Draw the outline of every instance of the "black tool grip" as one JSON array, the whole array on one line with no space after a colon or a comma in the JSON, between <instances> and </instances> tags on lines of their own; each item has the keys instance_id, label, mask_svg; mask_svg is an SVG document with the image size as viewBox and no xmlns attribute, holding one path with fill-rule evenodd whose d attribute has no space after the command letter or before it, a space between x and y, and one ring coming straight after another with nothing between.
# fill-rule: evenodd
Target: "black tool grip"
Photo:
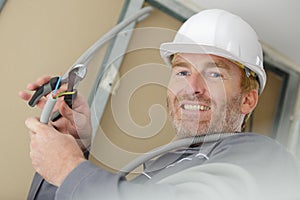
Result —
<instances>
[{"instance_id":1,"label":"black tool grip","mask_svg":"<svg viewBox=\"0 0 300 200\"><path fill-rule=\"evenodd\" d=\"M73 101L77 96L77 90L73 90L76 92L73 94L69 94L64 96L64 100L69 107L72 108ZM53 122L57 121L61 116L62 118L62 116L58 110L54 112L50 119Z\"/></svg>"},{"instance_id":2,"label":"black tool grip","mask_svg":"<svg viewBox=\"0 0 300 200\"><path fill-rule=\"evenodd\" d=\"M72 107L72 105L74 100L77 96L77 90L74 90L75 93L73 94L69 94L64 96L64 100L71 109Z\"/></svg>"},{"instance_id":3,"label":"black tool grip","mask_svg":"<svg viewBox=\"0 0 300 200\"><path fill-rule=\"evenodd\" d=\"M33 95L28 103L31 107L34 107L40 99L44 96L48 94L53 90L54 90L59 79L59 77L52 77L49 82L39 87ZM58 87L60 87L61 84L60 83Z\"/></svg>"},{"instance_id":4,"label":"black tool grip","mask_svg":"<svg viewBox=\"0 0 300 200\"><path fill-rule=\"evenodd\" d=\"M39 87L33 95L28 103L31 107L34 107L38 101L43 95L44 97L44 86L40 86L42 87Z\"/></svg>"}]
</instances>

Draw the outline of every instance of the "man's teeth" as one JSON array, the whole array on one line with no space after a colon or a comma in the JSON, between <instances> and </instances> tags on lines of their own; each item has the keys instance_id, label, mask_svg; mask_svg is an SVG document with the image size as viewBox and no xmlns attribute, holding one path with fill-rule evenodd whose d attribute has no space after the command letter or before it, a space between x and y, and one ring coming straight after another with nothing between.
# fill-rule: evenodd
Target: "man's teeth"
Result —
<instances>
[{"instance_id":1,"label":"man's teeth","mask_svg":"<svg viewBox=\"0 0 300 200\"><path fill-rule=\"evenodd\" d=\"M201 105L196 105L184 104L183 107L185 110L195 110L206 111L210 109L210 107Z\"/></svg>"}]
</instances>

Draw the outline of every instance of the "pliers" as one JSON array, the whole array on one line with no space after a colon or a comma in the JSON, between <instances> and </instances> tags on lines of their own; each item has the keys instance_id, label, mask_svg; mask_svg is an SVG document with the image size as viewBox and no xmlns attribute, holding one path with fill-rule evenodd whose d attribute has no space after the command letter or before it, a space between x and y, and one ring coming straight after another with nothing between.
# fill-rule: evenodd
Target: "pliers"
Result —
<instances>
[{"instance_id":1,"label":"pliers","mask_svg":"<svg viewBox=\"0 0 300 200\"><path fill-rule=\"evenodd\" d=\"M61 88L59 87L63 84L67 84L67 92L72 92L72 94L70 94L64 95L64 100L71 109L72 107L72 103L74 99L75 99L77 95L77 91L76 89L78 86L80 81L84 79L86 75L87 71L87 69L85 65L81 64L78 64L74 66L63 75L61 79L61 81L59 77L55 77L51 78L49 82L39 87L33 95L28 103L31 107L34 107L41 98L49 94L56 89ZM61 117L60 113L56 110L51 117L50 121L55 121ZM52 111L52 109L46 111L44 110L42 111L46 112L50 112L45 114L49 116L50 116Z\"/></svg>"}]
</instances>

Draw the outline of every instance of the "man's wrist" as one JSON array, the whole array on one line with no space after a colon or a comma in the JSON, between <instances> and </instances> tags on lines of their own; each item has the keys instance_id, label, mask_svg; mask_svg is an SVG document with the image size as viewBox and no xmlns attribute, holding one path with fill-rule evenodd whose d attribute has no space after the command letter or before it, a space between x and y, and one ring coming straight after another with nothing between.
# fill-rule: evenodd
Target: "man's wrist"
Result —
<instances>
[{"instance_id":1,"label":"man's wrist","mask_svg":"<svg viewBox=\"0 0 300 200\"><path fill-rule=\"evenodd\" d=\"M61 171L58 176L52 184L53 184L58 187L61 185L64 180L71 172L72 171L81 163L87 160L83 157L77 157L72 159L71 159L66 162L66 166Z\"/></svg>"}]
</instances>

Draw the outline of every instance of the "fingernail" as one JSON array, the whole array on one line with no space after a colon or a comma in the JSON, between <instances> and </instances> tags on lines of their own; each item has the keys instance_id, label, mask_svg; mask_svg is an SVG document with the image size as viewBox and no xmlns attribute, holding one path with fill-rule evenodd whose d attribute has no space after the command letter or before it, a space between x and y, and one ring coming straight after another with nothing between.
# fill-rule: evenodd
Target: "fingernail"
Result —
<instances>
[{"instance_id":1,"label":"fingernail","mask_svg":"<svg viewBox=\"0 0 300 200\"><path fill-rule=\"evenodd\" d=\"M34 123L36 121L35 118L31 117L29 119L28 117L25 121L25 125L28 127L32 125L32 123Z\"/></svg>"},{"instance_id":2,"label":"fingernail","mask_svg":"<svg viewBox=\"0 0 300 200\"><path fill-rule=\"evenodd\" d=\"M30 118L27 118L25 121L25 125L28 127L30 123Z\"/></svg>"}]
</instances>

